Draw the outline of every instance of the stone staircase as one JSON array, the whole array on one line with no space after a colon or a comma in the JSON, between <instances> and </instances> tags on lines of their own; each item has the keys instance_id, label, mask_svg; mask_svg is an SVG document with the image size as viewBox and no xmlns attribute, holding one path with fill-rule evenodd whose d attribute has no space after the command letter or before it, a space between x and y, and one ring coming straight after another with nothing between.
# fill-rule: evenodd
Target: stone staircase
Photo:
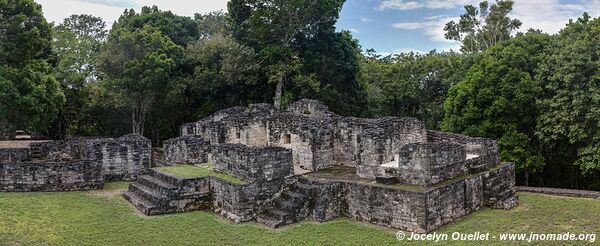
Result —
<instances>
[{"instance_id":1,"label":"stone staircase","mask_svg":"<svg viewBox=\"0 0 600 246\"><path fill-rule=\"evenodd\" d=\"M130 183L129 188L123 195L128 201L146 215L154 215L188 211L200 209L204 205L203 201L205 200L203 194L191 194L184 192L183 187L182 180L155 170L151 169L148 175L139 176L136 182Z\"/></svg>"},{"instance_id":2,"label":"stone staircase","mask_svg":"<svg viewBox=\"0 0 600 246\"><path fill-rule=\"evenodd\" d=\"M279 197L277 197L257 216L256 221L267 226L274 228L294 223L305 219L311 215L311 207L313 206L311 198L313 194L317 191L317 186L305 183L300 180L290 185L283 191Z\"/></svg>"},{"instance_id":3,"label":"stone staircase","mask_svg":"<svg viewBox=\"0 0 600 246\"><path fill-rule=\"evenodd\" d=\"M44 159L44 157L42 153L40 146L36 145L31 145L30 147L30 151L29 156L30 160L34 161L38 161Z\"/></svg>"}]
</instances>

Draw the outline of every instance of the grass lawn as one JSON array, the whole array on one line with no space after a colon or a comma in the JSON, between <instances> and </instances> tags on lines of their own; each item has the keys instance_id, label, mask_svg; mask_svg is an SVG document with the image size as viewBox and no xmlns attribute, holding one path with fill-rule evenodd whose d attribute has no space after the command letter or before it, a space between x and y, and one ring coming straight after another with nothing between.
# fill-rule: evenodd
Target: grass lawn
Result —
<instances>
[{"instance_id":1,"label":"grass lawn","mask_svg":"<svg viewBox=\"0 0 600 246\"><path fill-rule=\"evenodd\" d=\"M210 176L219 178L232 183L237 184L244 184L244 181L234 176L225 173L221 173L213 171L213 167L209 162L208 164L194 165L181 165L161 167L157 168L159 170L173 175L182 178L194 178Z\"/></svg>"},{"instance_id":2,"label":"grass lawn","mask_svg":"<svg viewBox=\"0 0 600 246\"><path fill-rule=\"evenodd\" d=\"M360 245L423 244L423 242L400 242L395 239L395 230L374 226L349 219L339 219L324 223L304 222L274 230L253 223L233 224L210 212L201 211L169 215L149 217L142 216L119 195L117 190L124 187L123 183L108 184L106 190L98 191L54 193L0 193L0 245L212 245L216 244L237 245L331 245L335 244ZM484 209L437 230L438 233L466 232L515 233L537 232L542 233L600 233L600 200L558 197L520 192L521 205L511 211ZM483 242L472 242L471 245L481 245ZM450 244L469 244L455 241ZM566 242L556 242L558 246ZM439 245L445 245L449 242L443 242ZM501 242L490 242L495 245Z\"/></svg>"}]
</instances>

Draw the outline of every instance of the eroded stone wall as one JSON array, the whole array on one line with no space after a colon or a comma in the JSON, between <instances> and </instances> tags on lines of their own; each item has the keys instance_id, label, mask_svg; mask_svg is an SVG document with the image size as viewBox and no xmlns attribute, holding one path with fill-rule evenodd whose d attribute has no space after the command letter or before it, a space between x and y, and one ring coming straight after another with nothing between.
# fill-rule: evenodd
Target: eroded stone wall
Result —
<instances>
[{"instance_id":1,"label":"eroded stone wall","mask_svg":"<svg viewBox=\"0 0 600 246\"><path fill-rule=\"evenodd\" d=\"M247 181L252 182L259 182L277 180L281 182L286 177L292 174L292 151L288 149L275 147L254 147L254 148L239 144L220 144L213 146L212 151L213 162L215 171L224 172L228 173Z\"/></svg>"},{"instance_id":2,"label":"eroded stone wall","mask_svg":"<svg viewBox=\"0 0 600 246\"><path fill-rule=\"evenodd\" d=\"M97 162L90 160L54 160L56 161L38 162L29 161L21 162L10 162L0 163L0 191L7 192L53 191L67 191L97 189L101 189L104 182L101 165Z\"/></svg>"},{"instance_id":3,"label":"eroded stone wall","mask_svg":"<svg viewBox=\"0 0 600 246\"><path fill-rule=\"evenodd\" d=\"M484 197L483 201L486 206L496 208L505 209L509 209L517 205L517 200L515 182L515 163L508 163L494 168L488 172L486 172L483 178L483 189Z\"/></svg>"},{"instance_id":4,"label":"eroded stone wall","mask_svg":"<svg viewBox=\"0 0 600 246\"><path fill-rule=\"evenodd\" d=\"M210 183L213 201L212 210L237 223L255 219L257 214L263 206L265 204L272 198L274 194L280 191L283 185L282 180L259 182L243 185L234 184L215 178L211 178L211 183Z\"/></svg>"},{"instance_id":5,"label":"eroded stone wall","mask_svg":"<svg viewBox=\"0 0 600 246\"><path fill-rule=\"evenodd\" d=\"M34 143L30 146L40 151L40 159L49 161L58 160L66 160L89 159L101 164L104 177L106 181L129 180L133 180L138 176L145 173L150 166L151 160L151 145L150 140L140 135L130 134L117 138L75 138L62 141L58 141L38 143Z\"/></svg>"},{"instance_id":6,"label":"eroded stone wall","mask_svg":"<svg viewBox=\"0 0 600 246\"><path fill-rule=\"evenodd\" d=\"M0 163L5 162L21 162L29 160L29 149L23 148L0 148Z\"/></svg>"},{"instance_id":7,"label":"eroded stone wall","mask_svg":"<svg viewBox=\"0 0 600 246\"><path fill-rule=\"evenodd\" d=\"M452 179L466 174L468 170L465 165L466 154L464 146L458 144L442 142L436 143L426 143L408 144L402 147L398 156L398 167L384 168L392 175L397 176L400 183L412 185L429 186L436 184L442 181Z\"/></svg>"},{"instance_id":8,"label":"eroded stone wall","mask_svg":"<svg viewBox=\"0 0 600 246\"><path fill-rule=\"evenodd\" d=\"M165 162L166 161L170 163L183 164L199 164L208 162L209 156L211 150L210 143L199 137L192 135L187 135L182 137L166 140L163 144Z\"/></svg>"}]
</instances>

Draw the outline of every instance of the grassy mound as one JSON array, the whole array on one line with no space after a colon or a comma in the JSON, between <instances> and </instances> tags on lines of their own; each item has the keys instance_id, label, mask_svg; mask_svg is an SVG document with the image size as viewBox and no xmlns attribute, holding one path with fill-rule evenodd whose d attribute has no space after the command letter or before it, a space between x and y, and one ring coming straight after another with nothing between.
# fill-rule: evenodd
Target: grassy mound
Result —
<instances>
[{"instance_id":1,"label":"grassy mound","mask_svg":"<svg viewBox=\"0 0 600 246\"><path fill-rule=\"evenodd\" d=\"M213 213L202 211L151 217L142 216L120 196L112 193L124 185L110 185L102 191L51 193L0 193L0 245L197 245L324 245L385 245L411 243L404 241L396 241L395 230L374 226L349 219L338 219L325 223L305 222L274 230L253 223L232 224ZM520 193L521 204L511 211L484 209L440 229L435 232L442 233L463 232L489 232L493 235L499 233L560 233L564 232L581 233L600 233L600 200L568 198L526 193ZM451 242L441 244L479 245L483 242ZM483 244L502 244L497 240ZM411 244L421 244L424 242L413 242ZM565 243L556 242L557 246ZM547 245L548 241L539 244Z\"/></svg>"},{"instance_id":2,"label":"grassy mound","mask_svg":"<svg viewBox=\"0 0 600 246\"><path fill-rule=\"evenodd\" d=\"M192 178L205 177L209 176L216 177L235 184L244 184L244 181L234 176L225 173L215 172L211 164L203 164L201 165L181 165L162 167L157 168L159 171L171 174L178 177L187 179Z\"/></svg>"}]
</instances>

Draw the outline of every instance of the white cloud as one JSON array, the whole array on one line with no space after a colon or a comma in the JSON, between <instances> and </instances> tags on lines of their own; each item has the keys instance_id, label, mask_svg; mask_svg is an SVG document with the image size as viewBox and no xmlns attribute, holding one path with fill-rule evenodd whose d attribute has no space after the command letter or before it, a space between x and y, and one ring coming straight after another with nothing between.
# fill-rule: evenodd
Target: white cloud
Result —
<instances>
[{"instance_id":1,"label":"white cloud","mask_svg":"<svg viewBox=\"0 0 600 246\"><path fill-rule=\"evenodd\" d=\"M75 1L92 3L104 5L114 7L123 7L125 8L138 7L138 5L135 1L131 0L75 0Z\"/></svg>"},{"instance_id":2,"label":"white cloud","mask_svg":"<svg viewBox=\"0 0 600 246\"><path fill-rule=\"evenodd\" d=\"M538 29L551 34L557 33L561 29L567 24L569 19L575 19L581 16L586 11L593 17L598 17L600 14L600 0L583 0L575 4L572 3L568 4L562 3L558 0L530 0L526 1L516 1L510 18L518 18L523 24L520 30L524 32L530 28ZM452 20L458 20L459 17L452 17L444 15L434 15L425 17L418 21L393 23L392 27L396 29L405 30L421 30L431 41L438 42L456 43L445 39L443 29L446 23ZM460 1L451 1L455 3Z\"/></svg>"},{"instance_id":3,"label":"white cloud","mask_svg":"<svg viewBox=\"0 0 600 246\"><path fill-rule=\"evenodd\" d=\"M435 0L415 1L393 0L383 0L377 9L380 10L410 10L422 8L435 9L450 9L464 6L470 4L477 4L480 0Z\"/></svg>"},{"instance_id":4,"label":"white cloud","mask_svg":"<svg viewBox=\"0 0 600 246\"><path fill-rule=\"evenodd\" d=\"M200 0L190 1L156 0L35 0L43 6L44 15L47 20L59 23L65 18L73 14L88 14L100 17L107 22L109 28L115 20L116 21L126 8L133 8L139 11L142 6L147 6L156 5L162 10L170 10L176 14L186 16L192 16L196 13L204 13L214 11L222 10L226 11L226 6L227 0Z\"/></svg>"},{"instance_id":5,"label":"white cloud","mask_svg":"<svg viewBox=\"0 0 600 246\"><path fill-rule=\"evenodd\" d=\"M427 22L399 22L401 23L396 23L392 24L393 27L397 29L411 30L422 29L431 26L431 23Z\"/></svg>"},{"instance_id":6,"label":"white cloud","mask_svg":"<svg viewBox=\"0 0 600 246\"><path fill-rule=\"evenodd\" d=\"M457 20L459 17L449 17L442 15L437 16L433 16L425 17L422 21L414 22L401 22L392 24L392 28L403 30L422 30L425 35L432 41L437 42L454 42L445 39L443 29L446 23L452 20Z\"/></svg>"},{"instance_id":7,"label":"white cloud","mask_svg":"<svg viewBox=\"0 0 600 246\"><path fill-rule=\"evenodd\" d=\"M530 0L528 1L520 1L515 3L511 17L519 19L523 24L520 31L525 31L530 28L539 29L545 32L552 34L556 33L566 25L569 19L575 19L581 16L584 12L588 12L593 17L598 17L600 14L600 0L584 0L576 4L564 4L557 0Z\"/></svg>"},{"instance_id":8,"label":"white cloud","mask_svg":"<svg viewBox=\"0 0 600 246\"><path fill-rule=\"evenodd\" d=\"M402 0L383 0L377 9L380 10L396 9L399 10L409 10L421 8L425 5L415 1L410 1L406 2Z\"/></svg>"},{"instance_id":9,"label":"white cloud","mask_svg":"<svg viewBox=\"0 0 600 246\"><path fill-rule=\"evenodd\" d=\"M373 20L369 18L363 17L361 17L361 21L364 22L372 22Z\"/></svg>"}]
</instances>

